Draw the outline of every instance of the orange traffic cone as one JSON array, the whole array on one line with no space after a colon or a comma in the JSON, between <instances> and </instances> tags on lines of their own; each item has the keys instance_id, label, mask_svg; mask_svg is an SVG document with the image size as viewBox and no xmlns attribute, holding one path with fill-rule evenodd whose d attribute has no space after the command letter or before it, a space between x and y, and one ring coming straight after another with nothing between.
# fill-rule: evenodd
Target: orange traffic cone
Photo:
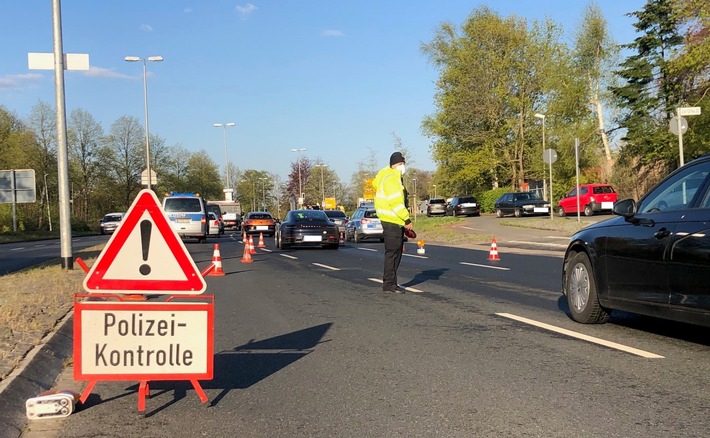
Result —
<instances>
[{"instance_id":1,"label":"orange traffic cone","mask_svg":"<svg viewBox=\"0 0 710 438\"><path fill-rule=\"evenodd\" d=\"M220 251L219 244L215 244L212 259L212 264L216 267L208 273L207 276L224 276L225 274L222 268L222 264Z\"/></svg>"},{"instance_id":2,"label":"orange traffic cone","mask_svg":"<svg viewBox=\"0 0 710 438\"><path fill-rule=\"evenodd\" d=\"M248 242L245 239L244 244L244 250L243 257L241 260L242 263L252 263L253 260L251 256L250 249Z\"/></svg>"},{"instance_id":3,"label":"orange traffic cone","mask_svg":"<svg viewBox=\"0 0 710 438\"><path fill-rule=\"evenodd\" d=\"M248 238L248 242L249 250L250 254L256 254L253 238L250 234Z\"/></svg>"},{"instance_id":4,"label":"orange traffic cone","mask_svg":"<svg viewBox=\"0 0 710 438\"><path fill-rule=\"evenodd\" d=\"M260 232L260 234L258 244L258 248L265 248L266 246L264 242L263 235L264 234Z\"/></svg>"},{"instance_id":5,"label":"orange traffic cone","mask_svg":"<svg viewBox=\"0 0 710 438\"><path fill-rule=\"evenodd\" d=\"M497 245L495 237L494 239L493 237L492 241L489 255L488 260L500 260L499 255L497 249Z\"/></svg>"}]
</instances>

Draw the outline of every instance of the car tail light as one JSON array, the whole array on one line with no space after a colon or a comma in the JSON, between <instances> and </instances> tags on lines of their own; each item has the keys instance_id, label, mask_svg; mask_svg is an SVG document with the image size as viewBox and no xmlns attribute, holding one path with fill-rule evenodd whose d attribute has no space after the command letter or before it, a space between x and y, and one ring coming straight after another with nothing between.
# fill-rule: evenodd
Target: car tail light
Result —
<instances>
[{"instance_id":1,"label":"car tail light","mask_svg":"<svg viewBox=\"0 0 710 438\"><path fill-rule=\"evenodd\" d=\"M205 216L202 216L201 220L201 224L203 224L204 225L207 221Z\"/></svg>"},{"instance_id":2,"label":"car tail light","mask_svg":"<svg viewBox=\"0 0 710 438\"><path fill-rule=\"evenodd\" d=\"M361 223L365 223L366 224L372 222L372 220L370 219L365 218L361 220Z\"/></svg>"}]
</instances>

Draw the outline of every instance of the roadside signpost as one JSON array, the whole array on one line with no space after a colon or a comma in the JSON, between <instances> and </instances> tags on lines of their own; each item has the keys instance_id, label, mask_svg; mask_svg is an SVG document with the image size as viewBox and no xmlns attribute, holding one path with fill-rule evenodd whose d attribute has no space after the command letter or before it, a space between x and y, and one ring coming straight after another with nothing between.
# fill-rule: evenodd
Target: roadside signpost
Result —
<instances>
[{"instance_id":1,"label":"roadside signpost","mask_svg":"<svg viewBox=\"0 0 710 438\"><path fill-rule=\"evenodd\" d=\"M550 195L550 219L553 220L553 212L554 208L553 198L552 193L553 195L552 170L552 164L557 161L558 157L557 153L554 149L548 148L543 151L543 161L549 165Z\"/></svg>"},{"instance_id":2,"label":"roadside signpost","mask_svg":"<svg viewBox=\"0 0 710 438\"><path fill-rule=\"evenodd\" d=\"M88 294L76 294L74 306L74 379L89 382L79 399L84 403L99 380L139 380L138 411L144 411L150 380L189 380L203 404L209 401L198 381L213 379L214 331L214 296L201 294L206 290L206 283L180 238L169 223L154 192L142 189L92 267L88 271L83 285ZM149 301L141 294L171 295L165 301ZM138 294L142 301L128 300L127 296Z\"/></svg>"},{"instance_id":3,"label":"roadside signpost","mask_svg":"<svg viewBox=\"0 0 710 438\"><path fill-rule=\"evenodd\" d=\"M683 135L688 128L688 124L684 116L701 115L701 107L677 107L676 116L673 117L670 122L670 131L676 135L678 135L679 141L679 156L680 166L684 165L683 139Z\"/></svg>"},{"instance_id":4,"label":"roadside signpost","mask_svg":"<svg viewBox=\"0 0 710 438\"><path fill-rule=\"evenodd\" d=\"M11 170L0 170L0 203L12 203L13 228L13 232L17 232L16 209L16 203L32 203L36 202L36 194L35 169L13 169Z\"/></svg>"}]
</instances>

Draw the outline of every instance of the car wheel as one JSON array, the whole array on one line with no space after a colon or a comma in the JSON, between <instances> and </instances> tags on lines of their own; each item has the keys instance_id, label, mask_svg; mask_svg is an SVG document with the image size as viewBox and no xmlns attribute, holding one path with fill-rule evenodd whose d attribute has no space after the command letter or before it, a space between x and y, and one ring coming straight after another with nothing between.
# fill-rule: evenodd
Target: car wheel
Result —
<instances>
[{"instance_id":1,"label":"car wheel","mask_svg":"<svg viewBox=\"0 0 710 438\"><path fill-rule=\"evenodd\" d=\"M496 209L496 215L498 218L502 218L504 215L501 209Z\"/></svg>"},{"instance_id":2,"label":"car wheel","mask_svg":"<svg viewBox=\"0 0 710 438\"><path fill-rule=\"evenodd\" d=\"M339 248L339 244L331 244L326 247L329 249L334 250L338 250Z\"/></svg>"},{"instance_id":3,"label":"car wheel","mask_svg":"<svg viewBox=\"0 0 710 438\"><path fill-rule=\"evenodd\" d=\"M286 250L290 248L290 244L286 244L282 242L280 244L281 248L279 249L284 250Z\"/></svg>"},{"instance_id":4,"label":"car wheel","mask_svg":"<svg viewBox=\"0 0 710 438\"><path fill-rule=\"evenodd\" d=\"M280 249L281 245L280 247L279 235L278 234L274 236L274 243L277 249Z\"/></svg>"},{"instance_id":5,"label":"car wheel","mask_svg":"<svg viewBox=\"0 0 710 438\"><path fill-rule=\"evenodd\" d=\"M590 205L586 205L584 208L584 212L585 216L591 216L595 213Z\"/></svg>"},{"instance_id":6,"label":"car wheel","mask_svg":"<svg viewBox=\"0 0 710 438\"><path fill-rule=\"evenodd\" d=\"M571 316L575 321L586 324L599 323L605 323L609 318L609 310L602 307L598 299L595 281L589 258L585 253L581 252L571 257L568 262L566 267L565 290Z\"/></svg>"},{"instance_id":7,"label":"car wheel","mask_svg":"<svg viewBox=\"0 0 710 438\"><path fill-rule=\"evenodd\" d=\"M381 238L378 240L382 243L386 240L383 238ZM405 236L405 240L406 242L406 238Z\"/></svg>"},{"instance_id":8,"label":"car wheel","mask_svg":"<svg viewBox=\"0 0 710 438\"><path fill-rule=\"evenodd\" d=\"M522 216L522 211L523 210L515 208L517 209L514 210L514 216L519 218L520 217Z\"/></svg>"},{"instance_id":9,"label":"car wheel","mask_svg":"<svg viewBox=\"0 0 710 438\"><path fill-rule=\"evenodd\" d=\"M563 217L565 216L565 212L563 207L559 206L561 207L558 207L558 215L559 217Z\"/></svg>"},{"instance_id":10,"label":"car wheel","mask_svg":"<svg viewBox=\"0 0 710 438\"><path fill-rule=\"evenodd\" d=\"M452 216L454 217L458 216L457 215L455 208L453 211L452 209Z\"/></svg>"},{"instance_id":11,"label":"car wheel","mask_svg":"<svg viewBox=\"0 0 710 438\"><path fill-rule=\"evenodd\" d=\"M355 243L359 243L360 241L360 239L358 235L357 231L354 231L353 236L353 240Z\"/></svg>"}]
</instances>

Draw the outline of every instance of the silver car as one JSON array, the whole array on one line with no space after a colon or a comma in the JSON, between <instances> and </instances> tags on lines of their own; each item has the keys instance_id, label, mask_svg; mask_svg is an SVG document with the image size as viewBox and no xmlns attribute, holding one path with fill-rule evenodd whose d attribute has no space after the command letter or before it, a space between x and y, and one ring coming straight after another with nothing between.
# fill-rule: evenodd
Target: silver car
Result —
<instances>
[{"instance_id":1,"label":"silver car","mask_svg":"<svg viewBox=\"0 0 710 438\"><path fill-rule=\"evenodd\" d=\"M362 206L355 211L346 225L346 240L350 240L357 243L365 239L378 239L384 243L384 236L381 222L377 215L374 207Z\"/></svg>"},{"instance_id":2,"label":"silver car","mask_svg":"<svg viewBox=\"0 0 710 438\"><path fill-rule=\"evenodd\" d=\"M100 226L100 232L103 236L103 234L110 234L114 232L119 225L125 214L124 212L108 213L101 219Z\"/></svg>"}]
</instances>

